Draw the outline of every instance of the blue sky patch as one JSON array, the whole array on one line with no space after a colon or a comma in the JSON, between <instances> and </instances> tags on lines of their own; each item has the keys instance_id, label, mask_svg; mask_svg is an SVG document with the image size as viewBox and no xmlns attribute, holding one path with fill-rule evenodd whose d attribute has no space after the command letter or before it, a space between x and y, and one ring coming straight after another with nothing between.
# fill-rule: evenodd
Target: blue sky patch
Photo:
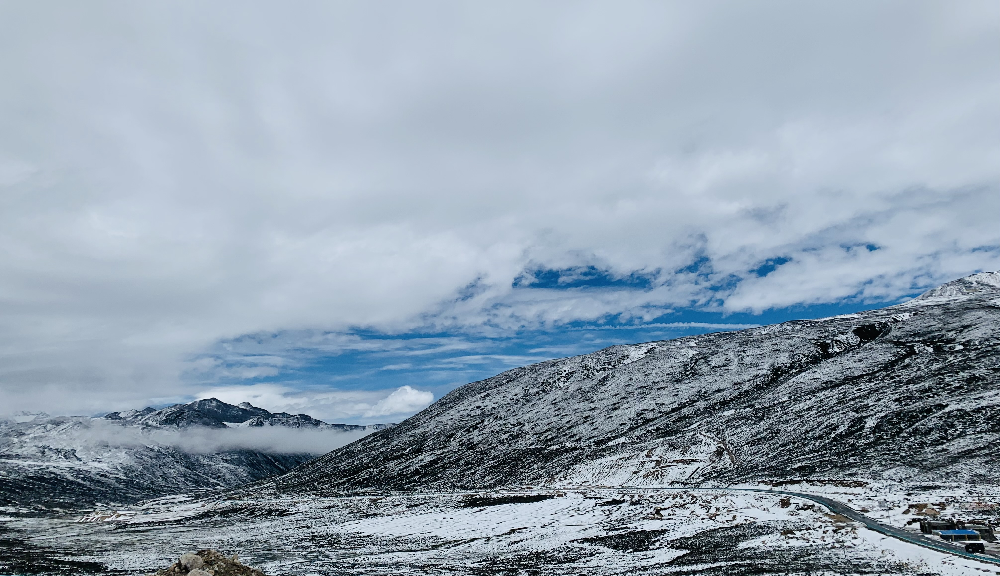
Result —
<instances>
[{"instance_id":1,"label":"blue sky patch","mask_svg":"<svg viewBox=\"0 0 1000 576\"><path fill-rule=\"evenodd\" d=\"M758 277L765 277L782 265L791 261L791 258L785 257L778 257L774 258L770 258L765 261L755 269L750 271Z\"/></svg>"},{"instance_id":2,"label":"blue sky patch","mask_svg":"<svg viewBox=\"0 0 1000 576\"><path fill-rule=\"evenodd\" d=\"M513 283L514 288L555 289L586 288L649 289L654 285L656 273L632 272L627 275L617 275L610 271L600 269L592 265L557 269L539 267L527 270L516 278Z\"/></svg>"},{"instance_id":3,"label":"blue sky patch","mask_svg":"<svg viewBox=\"0 0 1000 576\"><path fill-rule=\"evenodd\" d=\"M882 307L886 304L843 303L799 306L767 311L761 314L681 310L668 313L642 323L622 322L613 317L587 322L579 321L562 325L555 329L518 330L496 335L457 331L392 334L360 329L342 333L306 331L250 335L219 343L214 350L195 359L196 363L211 362L210 370L192 370L187 377L212 386L232 386L265 383L272 383L298 390L384 390L407 386L433 392L435 399L466 383L487 378L509 369L546 360L588 353L616 344L627 344L669 339L712 332L736 330L793 320L820 318ZM373 419L359 417L345 421L362 423Z\"/></svg>"}]
</instances>

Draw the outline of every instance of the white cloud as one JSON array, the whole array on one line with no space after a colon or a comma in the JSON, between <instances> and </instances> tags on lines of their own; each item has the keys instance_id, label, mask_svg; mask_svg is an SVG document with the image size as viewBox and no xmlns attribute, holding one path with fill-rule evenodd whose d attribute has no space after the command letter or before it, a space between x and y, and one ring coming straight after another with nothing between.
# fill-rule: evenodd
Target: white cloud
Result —
<instances>
[{"instance_id":1,"label":"white cloud","mask_svg":"<svg viewBox=\"0 0 1000 576\"><path fill-rule=\"evenodd\" d=\"M434 400L433 393L417 390L409 386L404 385L393 392L388 396L379 401L363 415L367 417L373 417L414 413L428 406Z\"/></svg>"},{"instance_id":2,"label":"white cloud","mask_svg":"<svg viewBox=\"0 0 1000 576\"><path fill-rule=\"evenodd\" d=\"M368 435L373 431L344 431L272 426L217 429L197 426L178 429L130 427L100 419L81 419L69 423L62 420L28 430L25 436L12 439L6 448L9 454L27 447L29 454L36 443L57 447L100 452L109 447L158 446L173 447L189 453L213 453L237 450L252 450L274 453L295 453L324 454Z\"/></svg>"},{"instance_id":3,"label":"white cloud","mask_svg":"<svg viewBox=\"0 0 1000 576\"><path fill-rule=\"evenodd\" d=\"M199 391L198 398L215 398L231 404L247 402L274 412L305 413L330 423L362 421L368 423L386 423L392 421L399 421L428 406L434 399L433 393L403 386L393 390L301 390L278 384L259 383L251 385L216 387Z\"/></svg>"},{"instance_id":4,"label":"white cloud","mask_svg":"<svg viewBox=\"0 0 1000 576\"><path fill-rule=\"evenodd\" d=\"M1000 60L1000 7L995 2L923 3L902 1L873 4L537 3L400 5L387 12L375 3L191 3L65 3L58 12L32 2L0 6L0 114L0 406L86 413L190 396L207 385L182 378L208 350L239 335L362 327L397 332L424 326L452 332L548 327L611 315L648 320L667 308L709 304L730 311L862 297L890 298L980 269L1000 269L1000 133ZM643 270L656 280L651 291L514 290L511 285L528 267L594 266L621 275ZM216 374L246 380L277 373L288 366L261 359ZM332 414L365 414L383 398L347 396L342 411L314 396ZM774 256L792 260L761 280L748 271ZM675 273L701 257L712 263L707 274ZM361 343L330 337L316 343L331 349ZM745 279L730 292L710 288L733 279ZM871 243L877 251L846 249Z\"/></svg>"},{"instance_id":5,"label":"white cloud","mask_svg":"<svg viewBox=\"0 0 1000 576\"><path fill-rule=\"evenodd\" d=\"M253 450L274 453L298 453L323 454L364 437L373 431L338 431L297 428L269 427L210 429L194 427L176 430L159 430L143 434L135 440L141 441L148 440L161 445L172 446L187 452L196 453L214 453L235 450ZM120 444L122 439L117 437L109 441Z\"/></svg>"}]
</instances>

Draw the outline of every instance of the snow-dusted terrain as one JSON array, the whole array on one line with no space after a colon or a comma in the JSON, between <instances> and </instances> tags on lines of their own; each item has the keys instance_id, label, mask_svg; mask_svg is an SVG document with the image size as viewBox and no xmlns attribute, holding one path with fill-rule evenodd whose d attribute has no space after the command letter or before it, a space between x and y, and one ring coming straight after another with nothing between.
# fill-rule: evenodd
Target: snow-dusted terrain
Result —
<instances>
[{"instance_id":1,"label":"snow-dusted terrain","mask_svg":"<svg viewBox=\"0 0 1000 576\"><path fill-rule=\"evenodd\" d=\"M461 387L403 423L328 454L269 483L276 493L334 495L362 490L475 489L529 485L535 486L713 484L795 478L859 478L894 481L1000 483L1000 273L982 273L941 286L908 303L873 311L813 321L795 321L760 328L609 348L595 353L523 367Z\"/></svg>"},{"instance_id":2,"label":"snow-dusted terrain","mask_svg":"<svg viewBox=\"0 0 1000 576\"><path fill-rule=\"evenodd\" d=\"M48 572L142 574L174 561L181 551L214 547L270 574L336 574L576 575L691 574L721 576L779 574L893 574L966 576L999 572L999 565L949 555L884 537L804 499L777 494L726 489L588 489L503 492L396 494L332 498L311 496L159 500L129 509L84 516L6 519L6 537ZM840 490L818 487L832 497L862 499L859 489ZM16 560L0 551L0 570L17 571ZM919 499L943 499L942 494L910 492ZM996 500L1000 493L979 491L976 497Z\"/></svg>"},{"instance_id":3,"label":"snow-dusted terrain","mask_svg":"<svg viewBox=\"0 0 1000 576\"><path fill-rule=\"evenodd\" d=\"M350 442L384 426L371 427L325 423L305 415L275 414L248 404L233 406L212 398L163 408L109 414L100 418L78 417L57 417L23 414L0 420L0 504L71 507L89 506L98 503L124 503L164 495L236 486L284 472L328 450Z\"/></svg>"},{"instance_id":4,"label":"snow-dusted terrain","mask_svg":"<svg viewBox=\"0 0 1000 576\"><path fill-rule=\"evenodd\" d=\"M22 559L29 556L35 573L143 573L168 564L186 550L217 548L271 574L556 574L633 575L896 574L961 576L1000 573L1000 543L986 542L986 555L976 559L933 550L873 530L808 498L826 496L883 525L902 530L911 541L940 542L938 536L919 533L919 519L948 517L996 525L1000 519L1000 353L1000 273L985 273L949 283L903 305L853 315L606 349L596 353L523 367L458 389L403 424L377 432L279 476L220 493L159 499L131 506L100 506L86 513L37 515L15 506L0 511L0 573L26 572ZM149 417L138 413L116 415L123 420Z\"/></svg>"}]
</instances>

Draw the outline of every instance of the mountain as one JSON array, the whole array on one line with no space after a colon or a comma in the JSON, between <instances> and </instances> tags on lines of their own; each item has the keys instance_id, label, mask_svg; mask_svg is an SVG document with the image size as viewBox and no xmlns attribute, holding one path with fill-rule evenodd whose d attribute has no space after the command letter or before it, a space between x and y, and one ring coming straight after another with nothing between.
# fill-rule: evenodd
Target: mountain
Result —
<instances>
[{"instance_id":1,"label":"mountain","mask_svg":"<svg viewBox=\"0 0 1000 576\"><path fill-rule=\"evenodd\" d=\"M374 425L370 426L341 424L329 424L304 414L273 413L245 402L235 406L213 398L195 401L189 404L178 404L159 410L148 407L142 410L132 410L124 412L113 412L105 415L104 419L117 421L129 425L161 427L166 426L184 427L199 426L212 428L279 426L294 428L309 428L348 431L383 429L387 425Z\"/></svg>"},{"instance_id":2,"label":"mountain","mask_svg":"<svg viewBox=\"0 0 1000 576\"><path fill-rule=\"evenodd\" d=\"M948 283L904 304L861 313L604 349L595 353L525 366L458 388L405 422L346 446L257 487L287 493L339 494L379 490L477 489L531 485L656 485L670 483L723 484L808 478L873 479L928 482L1000 483L1000 272L978 274Z\"/></svg>"},{"instance_id":3,"label":"mountain","mask_svg":"<svg viewBox=\"0 0 1000 576\"><path fill-rule=\"evenodd\" d=\"M227 488L283 473L336 446L343 445L385 425L363 426L326 423L303 414L273 413L246 403L234 406L213 398L164 408L114 412L100 418L78 417L53 417L43 414L18 414L0 421L0 505L75 507L103 503L128 503L152 497L210 489Z\"/></svg>"}]
</instances>

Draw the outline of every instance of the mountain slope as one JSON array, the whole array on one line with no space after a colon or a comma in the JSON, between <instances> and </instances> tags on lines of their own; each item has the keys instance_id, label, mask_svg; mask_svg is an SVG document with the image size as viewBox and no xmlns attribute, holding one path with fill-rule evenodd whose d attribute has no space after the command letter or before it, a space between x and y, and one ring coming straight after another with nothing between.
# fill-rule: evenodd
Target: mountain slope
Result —
<instances>
[{"instance_id":1,"label":"mountain slope","mask_svg":"<svg viewBox=\"0 0 1000 576\"><path fill-rule=\"evenodd\" d=\"M87 506L97 502L124 503L152 497L209 489L228 488L283 473L331 448L355 440L377 427L325 423L305 415L275 414L245 403L235 407L213 398L159 409L110 413L102 418L25 415L0 421L0 505Z\"/></svg>"},{"instance_id":2,"label":"mountain slope","mask_svg":"<svg viewBox=\"0 0 1000 576\"><path fill-rule=\"evenodd\" d=\"M337 493L376 489L445 489L550 484L640 485L673 482L724 482L797 477L859 477L901 480L1000 482L1000 273L983 273L949 283L905 304L857 314L627 346L616 346L591 354L519 368L457 389L404 423L343 447L264 485L281 492Z\"/></svg>"}]
</instances>

